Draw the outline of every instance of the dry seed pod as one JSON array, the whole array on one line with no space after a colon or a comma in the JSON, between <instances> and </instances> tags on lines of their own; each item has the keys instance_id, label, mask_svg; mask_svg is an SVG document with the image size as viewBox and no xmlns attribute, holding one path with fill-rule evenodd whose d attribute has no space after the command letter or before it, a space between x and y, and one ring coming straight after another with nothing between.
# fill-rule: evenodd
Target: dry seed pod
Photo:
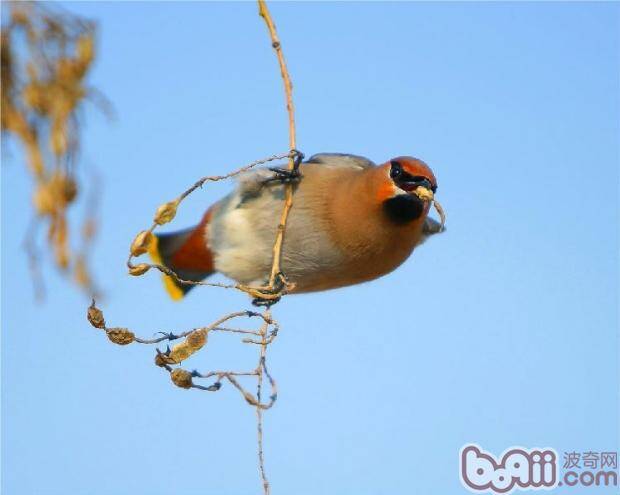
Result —
<instances>
[{"instance_id":1,"label":"dry seed pod","mask_svg":"<svg viewBox=\"0 0 620 495\"><path fill-rule=\"evenodd\" d=\"M186 341L181 343L174 346L168 356L169 364L178 364L190 357L194 352Z\"/></svg>"},{"instance_id":2,"label":"dry seed pod","mask_svg":"<svg viewBox=\"0 0 620 495\"><path fill-rule=\"evenodd\" d=\"M132 243L130 247L130 251L133 256L139 256L147 252L152 241L154 236L150 231L141 231L135 238Z\"/></svg>"},{"instance_id":3,"label":"dry seed pod","mask_svg":"<svg viewBox=\"0 0 620 495\"><path fill-rule=\"evenodd\" d=\"M155 357L154 361L156 366L160 367L164 367L166 365L170 364L174 364L169 361L168 356L164 353L158 351Z\"/></svg>"},{"instance_id":4,"label":"dry seed pod","mask_svg":"<svg viewBox=\"0 0 620 495\"><path fill-rule=\"evenodd\" d=\"M195 330L187 336L185 341L174 346L173 347L170 353L167 357L172 363L179 363L189 358L194 353L203 347L207 340L207 331L203 329L201 330Z\"/></svg>"},{"instance_id":5,"label":"dry seed pod","mask_svg":"<svg viewBox=\"0 0 620 495\"><path fill-rule=\"evenodd\" d=\"M157 210L154 218L154 222L160 225L162 225L169 222L175 217L177 208L179 201L175 199L174 201L170 201L160 206Z\"/></svg>"},{"instance_id":6,"label":"dry seed pod","mask_svg":"<svg viewBox=\"0 0 620 495\"><path fill-rule=\"evenodd\" d=\"M127 345L131 343L135 340L135 336L132 332L125 328L111 328L106 330L107 335L110 341L116 344L121 345Z\"/></svg>"},{"instance_id":7,"label":"dry seed pod","mask_svg":"<svg viewBox=\"0 0 620 495\"><path fill-rule=\"evenodd\" d=\"M147 272L150 268L150 264L143 263L136 265L132 266L129 268L128 273L133 276L138 276L142 275Z\"/></svg>"},{"instance_id":8,"label":"dry seed pod","mask_svg":"<svg viewBox=\"0 0 620 495\"><path fill-rule=\"evenodd\" d=\"M187 371L180 368L175 368L170 374L172 382L178 387L188 389L193 386L191 373Z\"/></svg>"},{"instance_id":9,"label":"dry seed pod","mask_svg":"<svg viewBox=\"0 0 620 495\"><path fill-rule=\"evenodd\" d=\"M94 328L105 329L105 323L104 316L101 310L95 306L94 299L92 303L88 308L87 315L88 320Z\"/></svg>"},{"instance_id":10,"label":"dry seed pod","mask_svg":"<svg viewBox=\"0 0 620 495\"><path fill-rule=\"evenodd\" d=\"M201 330L196 330L190 333L187 337L186 341L193 349L198 350L204 346L207 341L207 329L199 329Z\"/></svg>"}]
</instances>

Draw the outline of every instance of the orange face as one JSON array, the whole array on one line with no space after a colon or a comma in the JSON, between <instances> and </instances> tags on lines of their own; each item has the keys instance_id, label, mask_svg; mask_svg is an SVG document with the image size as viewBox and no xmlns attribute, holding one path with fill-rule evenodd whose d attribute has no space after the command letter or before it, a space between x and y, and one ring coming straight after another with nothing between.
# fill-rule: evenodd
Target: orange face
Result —
<instances>
[{"instance_id":1,"label":"orange face","mask_svg":"<svg viewBox=\"0 0 620 495\"><path fill-rule=\"evenodd\" d=\"M381 200L385 200L398 194L398 190L411 193L419 187L424 187L431 190L434 194L437 189L437 181L432 171L427 164L416 158L408 156L400 156L392 159L380 167L389 174L389 178L381 188L379 195Z\"/></svg>"},{"instance_id":2,"label":"orange face","mask_svg":"<svg viewBox=\"0 0 620 495\"><path fill-rule=\"evenodd\" d=\"M410 192L421 186L425 187L435 192L437 188L437 181L432 171L427 164L420 160L409 156L403 156L390 159L390 176L396 186L403 190Z\"/></svg>"}]
</instances>

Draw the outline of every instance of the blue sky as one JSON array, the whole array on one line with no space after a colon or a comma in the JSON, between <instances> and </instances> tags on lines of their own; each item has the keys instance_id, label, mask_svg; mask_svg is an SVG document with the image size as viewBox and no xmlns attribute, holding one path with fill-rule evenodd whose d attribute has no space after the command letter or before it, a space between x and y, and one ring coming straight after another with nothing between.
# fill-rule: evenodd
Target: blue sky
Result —
<instances>
[{"instance_id":1,"label":"blue sky","mask_svg":"<svg viewBox=\"0 0 620 495\"><path fill-rule=\"evenodd\" d=\"M371 284L286 299L273 310L284 329L270 351L271 370L279 382L280 400L265 418L267 468L275 494L463 493L458 477L458 451L468 441L498 454L512 445L554 447L557 451L618 450L618 217L620 89L620 6L616 3L279 3L271 5L295 86L299 148L307 154L330 150L365 155L378 162L406 153L426 160L439 178L439 198L448 214L448 233L425 244L396 272ZM214 394L177 389L152 362L152 350L141 346L115 347L85 322L86 299L47 269L48 301L36 306L20 242L30 213L30 182L16 153L2 164L2 492L8 495L258 494L254 413L229 386ZM130 327L145 337L159 330L183 330L203 325L230 311L249 306L243 295L215 289L196 290L180 304L168 300L155 273L136 280L125 275L126 250L134 234L148 224L155 206L177 195L200 176L220 173L287 148L287 127L279 71L254 3L84 3L65 3L70 10L99 20L99 58L91 79L113 103L118 117L111 123L94 111L88 112L82 165L101 172L103 226L93 257L107 298L101 303L110 325ZM217 336L186 366L204 369L251 367L255 354L229 337ZM229 183L210 186L185 202L173 227L195 223L206 207L231 188ZM612 493L611 489L562 488L557 493Z\"/></svg>"}]
</instances>

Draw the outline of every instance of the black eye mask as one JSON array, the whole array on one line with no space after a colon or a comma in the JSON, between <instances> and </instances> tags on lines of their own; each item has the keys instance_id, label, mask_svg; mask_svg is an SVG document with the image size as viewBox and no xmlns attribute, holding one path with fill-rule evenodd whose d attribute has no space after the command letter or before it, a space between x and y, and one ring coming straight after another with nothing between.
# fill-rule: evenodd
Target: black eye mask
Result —
<instances>
[{"instance_id":1,"label":"black eye mask","mask_svg":"<svg viewBox=\"0 0 620 495\"><path fill-rule=\"evenodd\" d=\"M435 194L437 187L432 185L431 181L427 177L412 175L405 171L400 163L396 161L391 161L390 177L399 188L408 192L412 191L418 187L424 187L431 190Z\"/></svg>"}]
</instances>

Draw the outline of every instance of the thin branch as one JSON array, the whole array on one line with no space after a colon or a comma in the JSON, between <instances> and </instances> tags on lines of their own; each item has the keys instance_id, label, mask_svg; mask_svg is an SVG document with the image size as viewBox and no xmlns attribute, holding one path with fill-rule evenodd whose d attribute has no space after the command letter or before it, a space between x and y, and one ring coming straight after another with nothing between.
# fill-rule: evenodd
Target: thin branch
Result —
<instances>
[{"instance_id":1,"label":"thin branch","mask_svg":"<svg viewBox=\"0 0 620 495\"><path fill-rule=\"evenodd\" d=\"M289 126L289 150L296 150L296 142L295 111L292 94L293 85L287 68L281 44L277 34L276 28L265 1L263 0L258 0L259 14L265 21L271 39L272 45L277 57L280 69L284 87ZM280 219L273 248L273 260L269 283L270 288L275 287L277 278L281 277L282 281L286 286L286 281L282 275L281 264L281 254L285 230L293 199L293 184L287 184L285 187L285 201L282 213ZM288 169L292 172L295 168L295 157L289 157Z\"/></svg>"},{"instance_id":2,"label":"thin branch","mask_svg":"<svg viewBox=\"0 0 620 495\"><path fill-rule=\"evenodd\" d=\"M241 317L260 317L266 325L275 327L269 338L269 342L273 340L273 336L279 328L279 324L268 315L250 311L237 311L220 318L213 323L205 327L196 328L180 333L172 333L160 332L163 336L150 339L147 339L134 336L133 342L150 345L166 341L171 341L186 337L192 333L199 331L204 331L206 332L215 331L254 335L261 336L261 333L247 330L232 329L219 326L229 320Z\"/></svg>"},{"instance_id":3,"label":"thin branch","mask_svg":"<svg viewBox=\"0 0 620 495\"><path fill-rule=\"evenodd\" d=\"M212 182L224 180L245 172L259 165L267 163L276 160L283 159L289 157L291 161L292 159L290 150L288 153L280 154L257 160L234 171L224 175L216 176L207 176L200 179L190 188L180 195L178 199L181 201L199 187L201 189L205 182Z\"/></svg>"},{"instance_id":4,"label":"thin branch","mask_svg":"<svg viewBox=\"0 0 620 495\"><path fill-rule=\"evenodd\" d=\"M228 376L257 376L258 372L255 370L251 371L244 372L224 371L213 371L203 374L199 372L195 371L193 372L193 376L200 378L210 378L214 376L221 378Z\"/></svg>"},{"instance_id":5,"label":"thin branch","mask_svg":"<svg viewBox=\"0 0 620 495\"><path fill-rule=\"evenodd\" d=\"M289 126L289 147L291 151L296 150L295 110L292 95L292 84L276 28L267 6L264 0L258 0L259 14L265 21L279 64L284 87ZM285 199L283 208L280 218L273 247L273 258L271 271L269 279L269 285L272 290L276 285L276 278L280 278L285 291L288 285L281 268L282 249L287 221L293 201L293 184L289 183L285 185ZM259 470L263 486L264 495L270 495L270 485L265 470L263 444L263 408L260 407L263 375L265 369L265 361L267 341L266 336L266 327L264 324L261 328L262 336L262 341L258 371L257 390L257 402L256 409ZM296 164L296 158L291 156L289 160L288 168L291 172L295 170ZM268 374L268 376L274 388L275 384ZM272 393L272 400L275 401L276 394ZM272 334L272 339L277 335L277 331ZM269 309L265 313L270 316Z\"/></svg>"}]
</instances>

